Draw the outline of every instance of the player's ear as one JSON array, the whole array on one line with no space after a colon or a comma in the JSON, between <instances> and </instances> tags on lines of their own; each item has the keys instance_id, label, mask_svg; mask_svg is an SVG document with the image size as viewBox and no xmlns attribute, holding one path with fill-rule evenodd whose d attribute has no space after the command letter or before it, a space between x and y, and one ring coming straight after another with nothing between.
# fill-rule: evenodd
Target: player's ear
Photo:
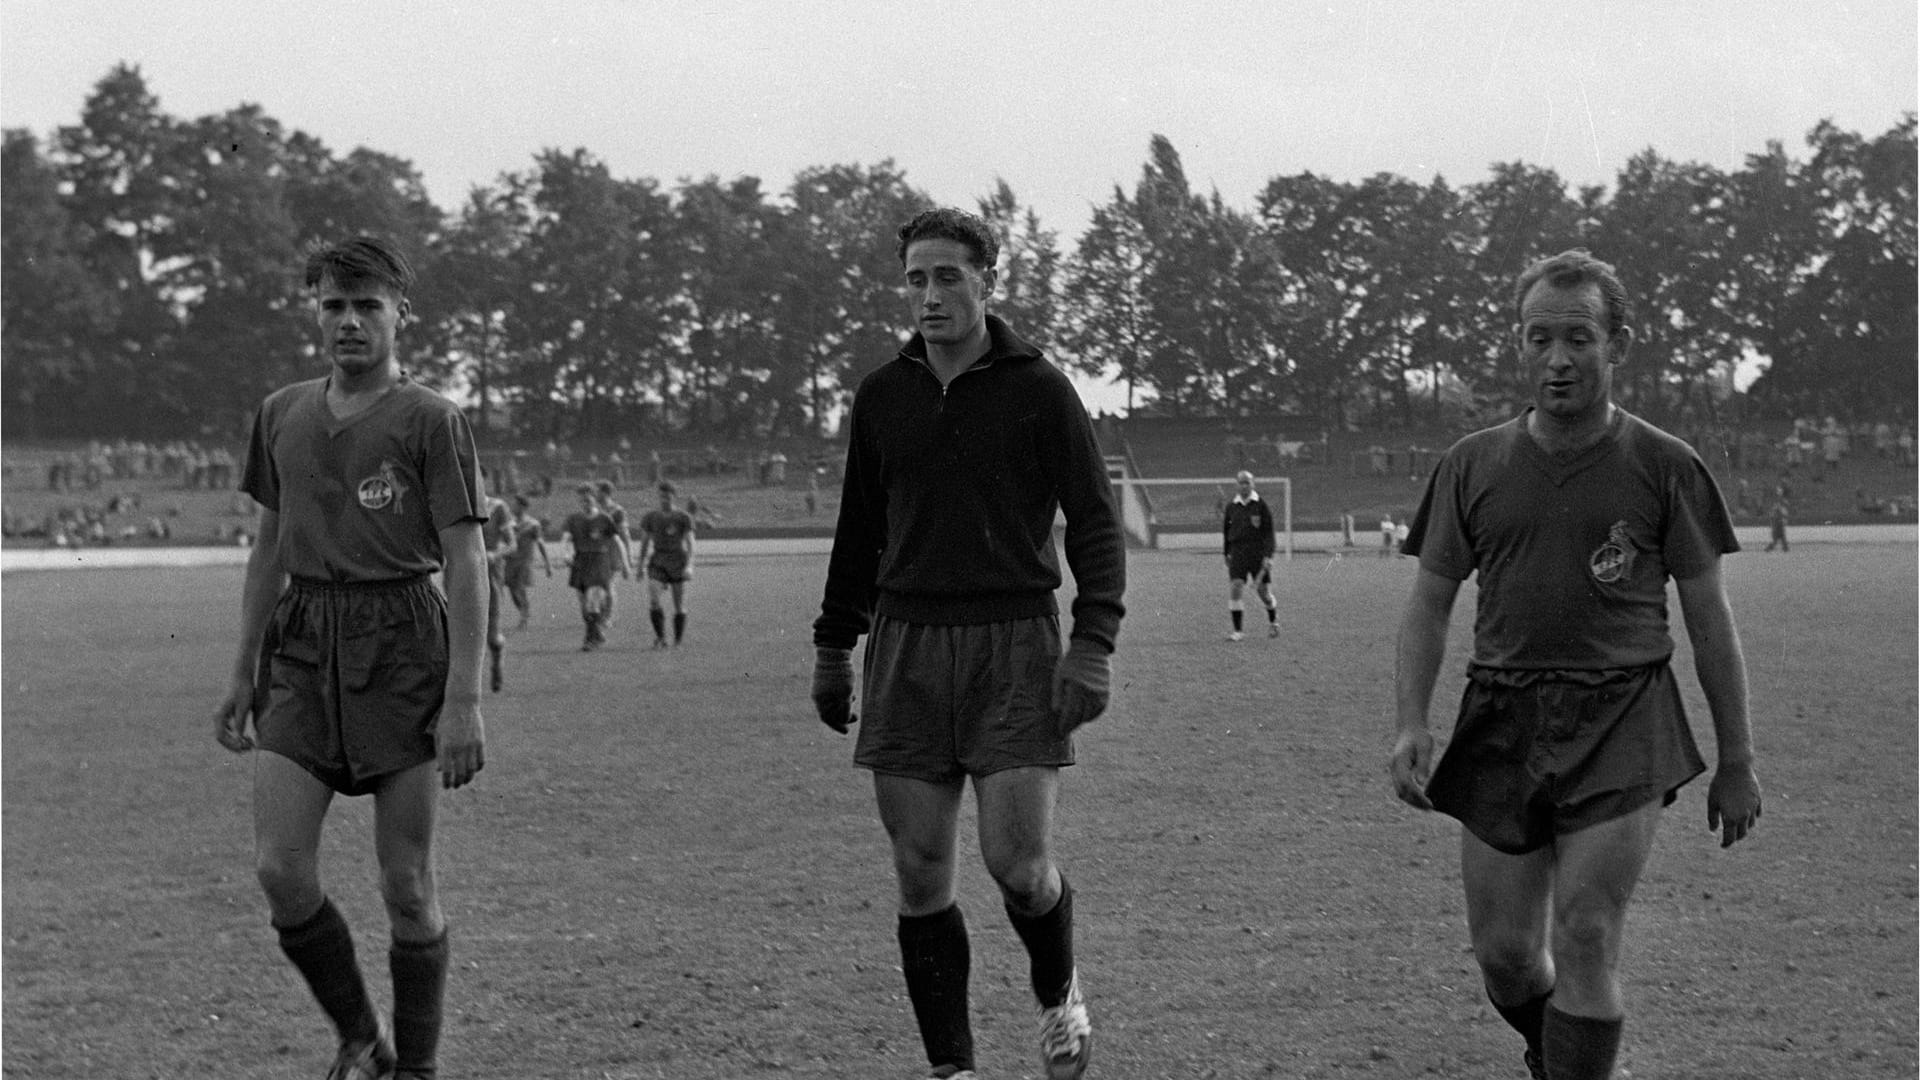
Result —
<instances>
[{"instance_id":1,"label":"player's ear","mask_svg":"<svg viewBox=\"0 0 1920 1080\"><path fill-rule=\"evenodd\" d=\"M413 312L410 300L401 297L397 306L398 318L396 329L405 329L413 323Z\"/></svg>"},{"instance_id":2,"label":"player's ear","mask_svg":"<svg viewBox=\"0 0 1920 1080\"><path fill-rule=\"evenodd\" d=\"M1633 336L1632 328L1628 326L1622 326L1609 335L1609 363L1616 366L1624 363L1627 359Z\"/></svg>"}]
</instances>

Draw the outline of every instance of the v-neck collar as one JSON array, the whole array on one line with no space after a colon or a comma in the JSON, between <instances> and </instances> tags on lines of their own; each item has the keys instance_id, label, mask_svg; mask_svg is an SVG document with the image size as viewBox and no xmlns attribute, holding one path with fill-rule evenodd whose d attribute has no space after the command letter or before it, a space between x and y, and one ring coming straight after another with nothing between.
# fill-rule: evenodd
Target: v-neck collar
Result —
<instances>
[{"instance_id":1,"label":"v-neck collar","mask_svg":"<svg viewBox=\"0 0 1920 1080\"><path fill-rule=\"evenodd\" d=\"M1626 411L1616 404L1603 436L1592 444L1570 455L1557 455L1543 448L1527 428L1533 411L1531 407L1516 420L1516 436L1522 447L1521 454L1556 487L1561 487L1580 474L1605 459L1617 446L1625 424Z\"/></svg>"},{"instance_id":2,"label":"v-neck collar","mask_svg":"<svg viewBox=\"0 0 1920 1080\"><path fill-rule=\"evenodd\" d=\"M329 399L332 377L331 373L323 379L320 386L319 403L330 436L336 436L356 425L365 417L382 409L409 380L403 372L389 387L368 403L345 417L336 414Z\"/></svg>"}]
</instances>

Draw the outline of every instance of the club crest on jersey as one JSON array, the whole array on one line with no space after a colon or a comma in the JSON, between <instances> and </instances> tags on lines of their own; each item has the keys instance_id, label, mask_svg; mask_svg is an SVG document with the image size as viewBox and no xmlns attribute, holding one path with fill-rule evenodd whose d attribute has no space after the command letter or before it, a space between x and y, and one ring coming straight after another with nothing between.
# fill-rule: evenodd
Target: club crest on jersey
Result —
<instances>
[{"instance_id":1,"label":"club crest on jersey","mask_svg":"<svg viewBox=\"0 0 1920 1080\"><path fill-rule=\"evenodd\" d=\"M357 498L363 508L373 511L378 511L391 508L395 514L403 512L403 500L408 488L401 480L392 462L383 460L378 473L362 480L357 487Z\"/></svg>"},{"instance_id":2,"label":"club crest on jersey","mask_svg":"<svg viewBox=\"0 0 1920 1080\"><path fill-rule=\"evenodd\" d=\"M1631 571L1636 551L1626 532L1626 521L1617 522L1610 527L1608 540L1596 549L1589 557L1589 570L1595 580L1604 583L1615 583L1626 577Z\"/></svg>"}]
</instances>

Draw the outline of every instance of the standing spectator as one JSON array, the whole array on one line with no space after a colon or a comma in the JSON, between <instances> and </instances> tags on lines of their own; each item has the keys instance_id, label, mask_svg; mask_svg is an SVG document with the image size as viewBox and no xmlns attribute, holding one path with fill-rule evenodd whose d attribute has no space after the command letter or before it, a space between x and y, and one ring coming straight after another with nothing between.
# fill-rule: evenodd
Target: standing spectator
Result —
<instances>
[{"instance_id":1,"label":"standing spectator","mask_svg":"<svg viewBox=\"0 0 1920 1080\"><path fill-rule=\"evenodd\" d=\"M1783 553L1790 550L1786 531L1789 518L1789 506L1784 494L1776 496L1769 512L1770 540L1765 550L1771 553L1777 546Z\"/></svg>"},{"instance_id":2,"label":"standing spectator","mask_svg":"<svg viewBox=\"0 0 1920 1080\"><path fill-rule=\"evenodd\" d=\"M1836 473L1845 450L1845 437L1841 429L1829 418L1828 428L1823 431L1821 441L1822 451L1827 473Z\"/></svg>"}]
</instances>

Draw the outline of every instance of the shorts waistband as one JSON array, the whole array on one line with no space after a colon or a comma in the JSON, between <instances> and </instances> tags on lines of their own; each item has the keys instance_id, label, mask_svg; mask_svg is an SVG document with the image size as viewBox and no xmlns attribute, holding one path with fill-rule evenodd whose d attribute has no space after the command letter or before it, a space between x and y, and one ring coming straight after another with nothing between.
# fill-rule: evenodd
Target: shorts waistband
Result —
<instances>
[{"instance_id":1,"label":"shorts waistband","mask_svg":"<svg viewBox=\"0 0 1920 1080\"><path fill-rule=\"evenodd\" d=\"M1479 685L1515 689L1528 687L1542 683L1553 683L1583 686L1600 686L1643 679L1666 670L1670 662L1664 660L1654 664L1632 667L1593 669L1528 669L1494 668L1470 664L1467 672L1469 680Z\"/></svg>"},{"instance_id":2,"label":"shorts waistband","mask_svg":"<svg viewBox=\"0 0 1920 1080\"><path fill-rule=\"evenodd\" d=\"M302 591L328 593L397 591L428 584L431 580L430 575L412 575L407 577L366 581L336 581L295 576L291 578L291 587Z\"/></svg>"}]
</instances>

